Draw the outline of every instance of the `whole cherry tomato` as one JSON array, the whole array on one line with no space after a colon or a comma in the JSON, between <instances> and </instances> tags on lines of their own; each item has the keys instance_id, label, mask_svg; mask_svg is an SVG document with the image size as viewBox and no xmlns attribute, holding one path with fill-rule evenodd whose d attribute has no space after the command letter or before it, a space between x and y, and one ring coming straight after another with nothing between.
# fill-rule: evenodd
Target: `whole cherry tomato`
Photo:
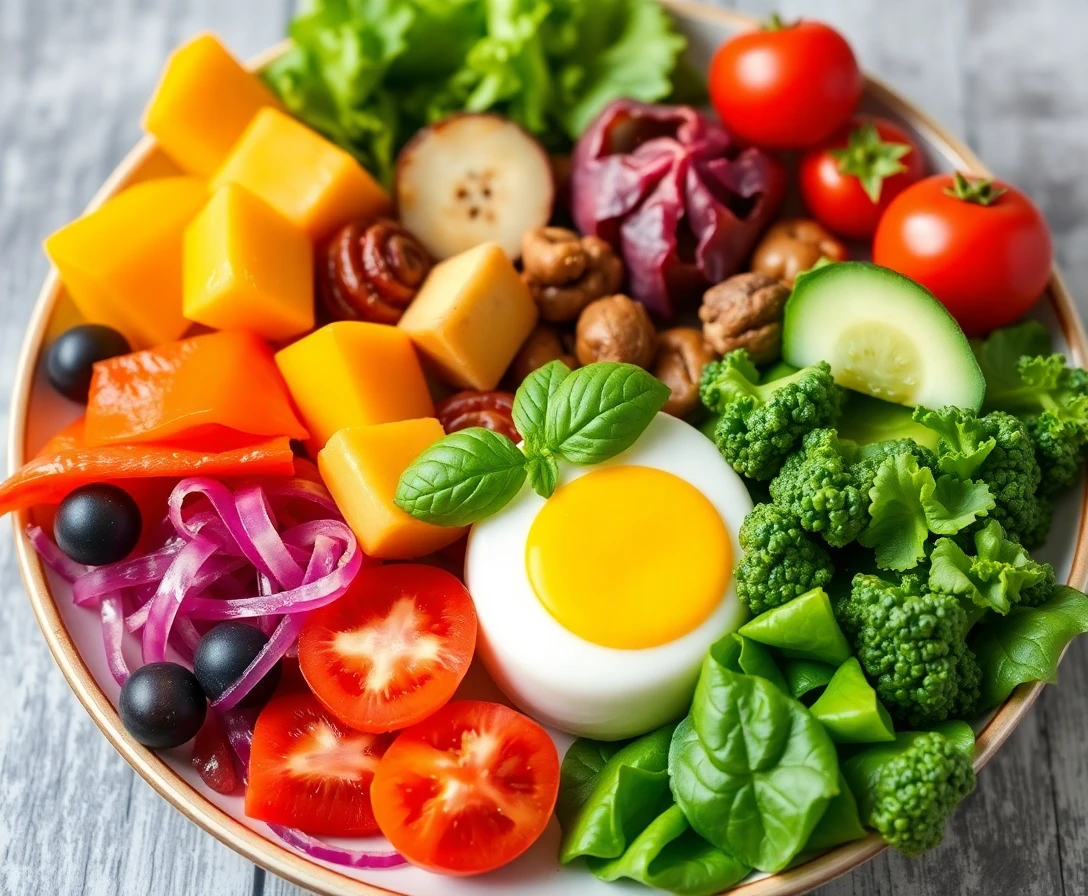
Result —
<instances>
[{"instance_id":1,"label":"whole cherry tomato","mask_svg":"<svg viewBox=\"0 0 1088 896\"><path fill-rule=\"evenodd\" d=\"M949 310L968 334L980 334L1016 321L1039 300L1048 282L1052 261L1052 245L1049 229L1040 211L1021 191L1002 181L966 177L959 173L930 176L905 190L890 204L878 226L873 245L873 261L910 277L928 288Z\"/></svg>"},{"instance_id":2,"label":"whole cherry tomato","mask_svg":"<svg viewBox=\"0 0 1088 896\"><path fill-rule=\"evenodd\" d=\"M881 216L895 196L924 176L924 162L921 151L907 132L895 124L883 118L859 117L829 140L805 153L799 164L799 181L802 198L811 215L831 231L847 239L868 240L874 235Z\"/></svg>"},{"instance_id":3,"label":"whole cherry tomato","mask_svg":"<svg viewBox=\"0 0 1088 896\"><path fill-rule=\"evenodd\" d=\"M738 138L758 146L780 149L797 149L812 146L831 136L845 124L853 112L862 93L863 79L850 45L836 30L822 23L804 20L784 25L776 15L761 30L743 33L731 38L718 49L711 64L709 78L711 100L721 120Z\"/></svg>"}]
</instances>

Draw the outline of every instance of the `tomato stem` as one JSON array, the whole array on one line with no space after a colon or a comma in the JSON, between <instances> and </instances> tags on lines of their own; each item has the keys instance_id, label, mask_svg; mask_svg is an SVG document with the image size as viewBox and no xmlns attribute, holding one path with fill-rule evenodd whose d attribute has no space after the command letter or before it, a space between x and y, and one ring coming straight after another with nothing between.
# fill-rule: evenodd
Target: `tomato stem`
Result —
<instances>
[{"instance_id":1,"label":"tomato stem","mask_svg":"<svg viewBox=\"0 0 1088 896\"><path fill-rule=\"evenodd\" d=\"M838 171L844 175L856 177L867 195L874 204L880 201L884 179L908 170L900 160L911 152L911 145L904 143L882 141L877 128L871 120L865 120L849 134L847 147L830 151L830 155L836 160Z\"/></svg>"},{"instance_id":2,"label":"tomato stem","mask_svg":"<svg viewBox=\"0 0 1088 896\"><path fill-rule=\"evenodd\" d=\"M991 205L1001 196L1008 191L1004 188L995 186L992 179L979 177L970 178L958 171L954 173L954 184L944 190L945 194L953 198L985 207Z\"/></svg>"},{"instance_id":3,"label":"tomato stem","mask_svg":"<svg viewBox=\"0 0 1088 896\"><path fill-rule=\"evenodd\" d=\"M783 30L789 26L782 18L779 13L776 11L771 13L767 20L761 25L761 30L771 32Z\"/></svg>"}]
</instances>

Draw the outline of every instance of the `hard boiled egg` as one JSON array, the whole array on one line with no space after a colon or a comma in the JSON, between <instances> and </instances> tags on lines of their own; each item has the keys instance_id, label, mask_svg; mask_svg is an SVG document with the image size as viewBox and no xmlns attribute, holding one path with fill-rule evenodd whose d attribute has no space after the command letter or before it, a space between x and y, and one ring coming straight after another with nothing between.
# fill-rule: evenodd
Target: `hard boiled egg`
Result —
<instances>
[{"instance_id":1,"label":"hard boiled egg","mask_svg":"<svg viewBox=\"0 0 1088 896\"><path fill-rule=\"evenodd\" d=\"M562 464L558 489L545 501L528 486L503 511L473 527L466 557L466 582L476 604L479 627L478 650L492 677L514 703L539 721L575 735L610 740L634 736L681 717L688 708L703 656L711 643L742 624L746 614L736 595L731 571L740 551L736 533L753 504L742 481L703 434L676 418L659 413L633 447L605 463L593 466Z\"/></svg>"}]
</instances>

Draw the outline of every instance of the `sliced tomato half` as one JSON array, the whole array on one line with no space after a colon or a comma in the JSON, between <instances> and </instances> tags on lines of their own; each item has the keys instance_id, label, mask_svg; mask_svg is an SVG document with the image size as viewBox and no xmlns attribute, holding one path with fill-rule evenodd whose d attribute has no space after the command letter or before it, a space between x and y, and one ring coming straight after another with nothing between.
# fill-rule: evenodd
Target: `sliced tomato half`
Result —
<instances>
[{"instance_id":1,"label":"sliced tomato half","mask_svg":"<svg viewBox=\"0 0 1088 896\"><path fill-rule=\"evenodd\" d=\"M302 674L318 699L341 720L360 731L385 732L401 729L424 719L450 699L469 667L475 644L477 624L472 600L460 580L443 570L423 565L400 564L362 569L344 597L310 614L299 637L299 660Z\"/></svg>"},{"instance_id":2,"label":"sliced tomato half","mask_svg":"<svg viewBox=\"0 0 1088 896\"><path fill-rule=\"evenodd\" d=\"M401 733L380 762L372 787L372 798L378 825L394 847L415 865L444 874L467 875L490 871L511 861L531 846L545 830L557 800L560 766L556 748L544 729L527 717L501 704L478 701L453 701L421 723Z\"/></svg>"},{"instance_id":3,"label":"sliced tomato half","mask_svg":"<svg viewBox=\"0 0 1088 896\"><path fill-rule=\"evenodd\" d=\"M277 696L262 709L254 730L245 805L246 814L255 819L296 828L314 834L366 836L378 832L371 804L371 784L378 762L392 740L391 736L362 733L345 726L308 693Z\"/></svg>"}]
</instances>

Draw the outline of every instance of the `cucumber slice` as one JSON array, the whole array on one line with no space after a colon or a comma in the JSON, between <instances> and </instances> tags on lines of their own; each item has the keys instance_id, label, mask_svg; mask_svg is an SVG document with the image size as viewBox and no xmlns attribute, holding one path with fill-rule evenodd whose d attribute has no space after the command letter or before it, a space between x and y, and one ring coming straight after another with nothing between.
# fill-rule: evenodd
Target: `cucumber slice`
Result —
<instances>
[{"instance_id":1,"label":"cucumber slice","mask_svg":"<svg viewBox=\"0 0 1088 896\"><path fill-rule=\"evenodd\" d=\"M798 368L827 360L839 385L896 404L937 408L948 405L977 410L982 404L986 383L967 339L950 313L923 287L892 270L864 262L838 262L799 276L785 310L783 330L783 359Z\"/></svg>"}]
</instances>

